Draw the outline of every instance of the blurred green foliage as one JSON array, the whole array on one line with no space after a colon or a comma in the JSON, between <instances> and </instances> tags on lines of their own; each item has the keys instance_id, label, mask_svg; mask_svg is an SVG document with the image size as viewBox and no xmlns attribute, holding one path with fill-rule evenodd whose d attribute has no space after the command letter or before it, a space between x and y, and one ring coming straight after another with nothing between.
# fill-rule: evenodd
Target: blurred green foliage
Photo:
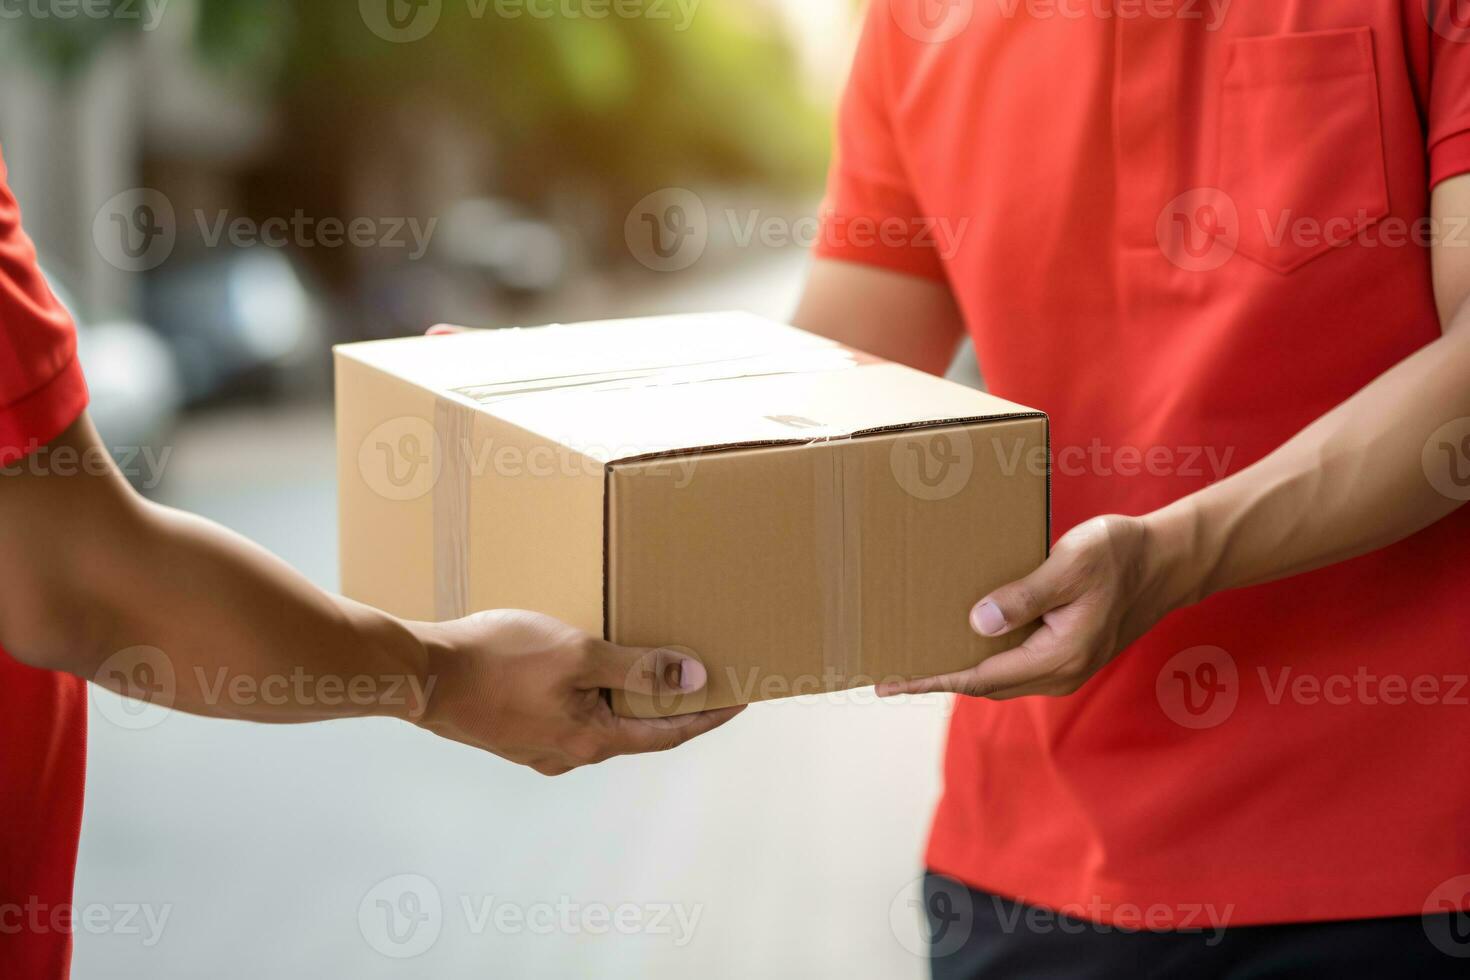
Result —
<instances>
[{"instance_id":1,"label":"blurred green foliage","mask_svg":"<svg viewBox=\"0 0 1470 980\"><path fill-rule=\"evenodd\" d=\"M578 181L614 194L691 181L761 182L805 191L819 184L829 139L828 108L812 104L799 82L796 60L769 13L747 0L697 0L686 23L677 0L658 0L667 17L592 17L588 11L609 9L608 0L534 0L538 14L492 0L444 0L436 28L412 43L390 43L368 28L357 0L168 0L163 18L186 17L199 58L238 78L243 73L271 89L284 111L334 132L367 125L390 106L437 104L484 128L495 153L497 177L514 196L533 199L559 182ZM105 43L144 27L148 0L85 0L138 13L124 17L34 17L6 23L18 32L24 49L64 75L76 72Z\"/></svg>"}]
</instances>

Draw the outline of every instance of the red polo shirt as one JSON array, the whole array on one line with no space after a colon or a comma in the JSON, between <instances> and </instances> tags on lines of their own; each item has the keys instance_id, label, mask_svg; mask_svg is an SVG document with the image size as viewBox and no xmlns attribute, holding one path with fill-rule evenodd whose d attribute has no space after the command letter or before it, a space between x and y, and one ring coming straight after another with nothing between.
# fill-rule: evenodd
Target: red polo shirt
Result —
<instances>
[{"instance_id":1,"label":"red polo shirt","mask_svg":"<svg viewBox=\"0 0 1470 980\"><path fill-rule=\"evenodd\" d=\"M1435 3L1441 20L1431 26L1426 0L1232 0L874 0L844 103L820 254L945 281L958 299L991 390L1052 415L1055 525L1059 532L1099 513L1143 514L1257 460L1439 334L1425 233L1470 247L1464 222L1426 229L1431 186L1470 169L1470 21L1463 3ZM975 886L1109 923L1160 927L1340 919L1444 911L1450 880L1470 872L1470 788L1463 757L1470 740L1470 612L1463 567L1470 544L1470 507L1405 542L1310 575L1218 596L1169 618L1069 699L959 700L950 731L942 795L927 856L931 867Z\"/></svg>"},{"instance_id":2,"label":"red polo shirt","mask_svg":"<svg viewBox=\"0 0 1470 980\"><path fill-rule=\"evenodd\" d=\"M84 683L76 678L22 665L0 649L0 976L36 980L66 977L70 958L72 885L82 811L87 703ZM88 397L75 354L77 337L69 317L52 295L37 267L35 251L21 229L19 212L7 184L4 163L0 159L0 467L10 468L64 431L84 410ZM6 562L24 561L23 556L4 556ZM0 520L19 519L0 511ZM0 480L12 477L0 468Z\"/></svg>"}]
</instances>

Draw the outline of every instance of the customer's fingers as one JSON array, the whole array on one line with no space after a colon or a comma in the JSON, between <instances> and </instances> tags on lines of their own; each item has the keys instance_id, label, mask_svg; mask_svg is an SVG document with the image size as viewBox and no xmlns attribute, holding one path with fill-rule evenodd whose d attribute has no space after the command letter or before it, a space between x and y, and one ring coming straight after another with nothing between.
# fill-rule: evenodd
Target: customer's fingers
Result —
<instances>
[{"instance_id":1,"label":"customer's fingers","mask_svg":"<svg viewBox=\"0 0 1470 980\"><path fill-rule=\"evenodd\" d=\"M997 654L964 671L906 682L888 682L878 685L877 692L880 697L889 697L901 694L923 694L941 692L952 692L978 697L992 697L1026 685L1046 682L1055 667L1048 652L1056 643L1057 637L1052 627L1044 625L1023 644L1011 650Z\"/></svg>"}]
</instances>

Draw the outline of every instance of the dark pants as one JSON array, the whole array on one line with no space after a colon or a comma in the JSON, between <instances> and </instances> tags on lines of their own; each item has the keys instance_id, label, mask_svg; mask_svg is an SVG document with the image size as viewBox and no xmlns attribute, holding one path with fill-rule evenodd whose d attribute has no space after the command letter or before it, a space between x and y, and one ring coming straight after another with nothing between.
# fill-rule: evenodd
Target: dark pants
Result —
<instances>
[{"instance_id":1,"label":"dark pants","mask_svg":"<svg viewBox=\"0 0 1470 980\"><path fill-rule=\"evenodd\" d=\"M970 889L951 879L930 874L925 879L924 899L930 930L932 975L937 980L1009 980L1187 978L1367 977L1470 978L1470 916L1465 913L1335 922L1222 928L1227 916L1200 909L1194 920L1199 929L1162 932L1142 931L1147 919L1125 920L1125 913L1145 917L1148 910L1114 910L1119 926L1098 925Z\"/></svg>"}]
</instances>

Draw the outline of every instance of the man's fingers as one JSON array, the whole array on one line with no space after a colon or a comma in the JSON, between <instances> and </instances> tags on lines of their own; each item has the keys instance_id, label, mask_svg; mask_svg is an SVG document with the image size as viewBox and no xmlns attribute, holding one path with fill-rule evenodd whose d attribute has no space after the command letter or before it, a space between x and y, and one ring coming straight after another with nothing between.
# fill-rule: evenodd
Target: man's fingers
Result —
<instances>
[{"instance_id":1,"label":"man's fingers","mask_svg":"<svg viewBox=\"0 0 1470 980\"><path fill-rule=\"evenodd\" d=\"M737 706L670 718L646 719L616 718L611 747L619 754L635 754L664 751L681 745L726 723L745 710L745 706Z\"/></svg>"},{"instance_id":2,"label":"man's fingers","mask_svg":"<svg viewBox=\"0 0 1470 980\"><path fill-rule=\"evenodd\" d=\"M966 671L906 682L888 682L878 686L877 693L881 698L901 694L920 694L948 692L984 697L1013 688L1046 680L1051 671L1041 650L1055 639L1050 626L1043 626L1021 646L993 656Z\"/></svg>"},{"instance_id":3,"label":"man's fingers","mask_svg":"<svg viewBox=\"0 0 1470 980\"><path fill-rule=\"evenodd\" d=\"M1068 558L1063 555L1054 555L1029 575L997 589L974 606L970 614L970 625L977 634L989 637L1001 636L1041 618L1043 614L1075 598L1071 593L1070 584L1076 577L1068 572Z\"/></svg>"},{"instance_id":4,"label":"man's fingers","mask_svg":"<svg viewBox=\"0 0 1470 980\"><path fill-rule=\"evenodd\" d=\"M472 328L447 324L436 324L426 330L426 335L431 336L436 336L454 334L458 333L469 332Z\"/></svg>"},{"instance_id":5,"label":"man's fingers","mask_svg":"<svg viewBox=\"0 0 1470 980\"><path fill-rule=\"evenodd\" d=\"M586 686L626 691L650 696L692 693L703 688L707 680L707 672L703 665L688 653L667 648L654 649L625 647L600 640L592 640L589 661L584 678Z\"/></svg>"}]
</instances>

